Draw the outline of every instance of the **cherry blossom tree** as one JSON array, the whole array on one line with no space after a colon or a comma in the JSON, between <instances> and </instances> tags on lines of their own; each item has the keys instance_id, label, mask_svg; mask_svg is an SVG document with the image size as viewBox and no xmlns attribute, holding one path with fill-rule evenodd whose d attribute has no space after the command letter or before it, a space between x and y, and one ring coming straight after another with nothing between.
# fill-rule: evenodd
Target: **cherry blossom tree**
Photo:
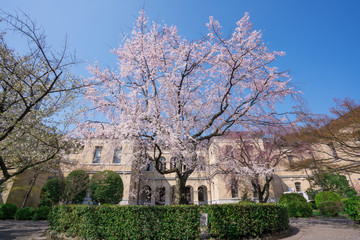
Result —
<instances>
[{"instance_id":1,"label":"cherry blossom tree","mask_svg":"<svg viewBox=\"0 0 360 240\"><path fill-rule=\"evenodd\" d=\"M274 177L276 167L285 156L290 153L294 154L297 149L287 144L278 133L261 131L259 131L236 133L230 133L224 136L226 138L232 140L230 145L221 147L218 159L218 167L225 176L231 176L231 181L244 180L249 183L253 191L254 196L257 196L260 203L266 203L269 197L270 184Z\"/></svg>"},{"instance_id":2,"label":"cherry blossom tree","mask_svg":"<svg viewBox=\"0 0 360 240\"><path fill-rule=\"evenodd\" d=\"M241 130L258 123L270 123L278 116L274 106L288 96L293 96L297 93L289 84L289 75L285 72L281 72L273 64L277 57L285 54L282 52L270 51L262 39L261 31L253 30L248 13L236 23L236 27L229 37L223 35L219 22L211 17L207 24L208 32L205 38L195 41L190 41L179 35L177 27L158 24L157 22L150 22L142 10L131 33L125 36L119 48L112 51L118 58L118 66L117 70L103 69L97 64L90 65L89 70L93 76L88 81L95 85L86 89L86 96L93 104L94 110L105 114L107 121L86 121L79 125L82 134L87 137L103 137L115 139L135 139L142 151L151 157L143 161L153 161L156 170L161 174L176 173L175 203L186 203L185 189L186 181L197 165L198 156L196 152L214 137L222 135L229 130ZM169 151L171 155L176 156L176 163L169 169L162 168L160 159L164 150Z\"/></svg>"}]
</instances>

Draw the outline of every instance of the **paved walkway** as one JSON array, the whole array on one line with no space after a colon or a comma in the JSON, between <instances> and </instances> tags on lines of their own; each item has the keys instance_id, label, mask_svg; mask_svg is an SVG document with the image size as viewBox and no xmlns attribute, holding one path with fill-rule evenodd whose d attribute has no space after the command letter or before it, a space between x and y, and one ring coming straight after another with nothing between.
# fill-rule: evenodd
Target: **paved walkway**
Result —
<instances>
[{"instance_id":1,"label":"paved walkway","mask_svg":"<svg viewBox=\"0 0 360 240\"><path fill-rule=\"evenodd\" d=\"M45 231L48 227L48 223L45 221L31 221L11 220L1 220L0 223L0 239L3 240L46 240Z\"/></svg>"},{"instance_id":2,"label":"paved walkway","mask_svg":"<svg viewBox=\"0 0 360 240\"><path fill-rule=\"evenodd\" d=\"M291 219L290 221L291 231L292 229L291 235L282 239L291 240L360 240L360 226L355 224L351 220L343 218L311 218L309 219Z\"/></svg>"}]
</instances>

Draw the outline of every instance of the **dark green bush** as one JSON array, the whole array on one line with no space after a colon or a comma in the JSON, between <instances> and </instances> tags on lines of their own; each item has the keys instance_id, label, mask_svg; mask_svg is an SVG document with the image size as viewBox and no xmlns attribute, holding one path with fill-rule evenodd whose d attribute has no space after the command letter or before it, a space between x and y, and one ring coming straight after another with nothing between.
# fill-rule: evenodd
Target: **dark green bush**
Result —
<instances>
[{"instance_id":1,"label":"dark green bush","mask_svg":"<svg viewBox=\"0 0 360 240\"><path fill-rule=\"evenodd\" d=\"M89 185L89 176L87 172L83 170L73 170L66 178L65 183L64 200L68 203L82 203L86 195L87 190Z\"/></svg>"},{"instance_id":2,"label":"dark green bush","mask_svg":"<svg viewBox=\"0 0 360 240\"><path fill-rule=\"evenodd\" d=\"M24 207L26 208L22 208L18 209L15 215L15 219L20 220L28 220L32 219L35 211L33 207Z\"/></svg>"},{"instance_id":3,"label":"dark green bush","mask_svg":"<svg viewBox=\"0 0 360 240\"><path fill-rule=\"evenodd\" d=\"M325 202L321 202L319 206L319 209L322 214L328 217L333 217L338 215L338 213L341 209L341 202L327 201L323 201Z\"/></svg>"},{"instance_id":4,"label":"dark green bush","mask_svg":"<svg viewBox=\"0 0 360 240\"><path fill-rule=\"evenodd\" d=\"M53 178L48 180L43 187L41 191L40 199L40 203L39 206L50 206L55 205L62 200L64 193L65 187L65 183L64 179L57 178Z\"/></svg>"},{"instance_id":5,"label":"dark green bush","mask_svg":"<svg viewBox=\"0 0 360 240\"><path fill-rule=\"evenodd\" d=\"M76 236L87 239L105 239L109 240L126 239L197 239L200 233L199 210L199 206L85 206L64 205L60 206L55 206L51 212L48 219L52 230L61 233L65 233L70 236Z\"/></svg>"},{"instance_id":6,"label":"dark green bush","mask_svg":"<svg viewBox=\"0 0 360 240\"><path fill-rule=\"evenodd\" d=\"M334 192L328 191L324 191L319 193L318 193L315 198L315 203L317 208L319 208L320 204L323 202L341 202L341 198L340 195Z\"/></svg>"},{"instance_id":7,"label":"dark green bush","mask_svg":"<svg viewBox=\"0 0 360 240\"><path fill-rule=\"evenodd\" d=\"M42 206L38 208L37 208L34 214L33 219L34 220L47 220L49 214L51 210L51 207L47 206Z\"/></svg>"},{"instance_id":8,"label":"dark green bush","mask_svg":"<svg viewBox=\"0 0 360 240\"><path fill-rule=\"evenodd\" d=\"M307 203L306 199L301 195L296 193L288 193L290 194L285 194L280 197L279 202L281 204L285 205L288 211L290 217L308 217L312 215L312 209L311 204Z\"/></svg>"},{"instance_id":9,"label":"dark green bush","mask_svg":"<svg viewBox=\"0 0 360 240\"><path fill-rule=\"evenodd\" d=\"M210 205L205 208L205 210L208 214L210 234L212 238L221 239L234 239L251 238L287 229L289 224L289 219L287 211L284 206L272 204L222 204L218 205Z\"/></svg>"},{"instance_id":10,"label":"dark green bush","mask_svg":"<svg viewBox=\"0 0 360 240\"><path fill-rule=\"evenodd\" d=\"M348 199L344 199L343 201L343 205L344 211L349 217L351 220L355 221L360 222L360 198L355 196Z\"/></svg>"},{"instance_id":11,"label":"dark green bush","mask_svg":"<svg viewBox=\"0 0 360 240\"><path fill-rule=\"evenodd\" d=\"M14 219L15 213L16 215L17 207L15 204L10 203L5 203L7 204L0 204L0 219Z\"/></svg>"},{"instance_id":12,"label":"dark green bush","mask_svg":"<svg viewBox=\"0 0 360 240\"><path fill-rule=\"evenodd\" d=\"M103 203L117 204L122 200L123 192L123 183L121 177L116 172L107 170L95 174L92 178L90 184L91 195L94 202Z\"/></svg>"}]
</instances>

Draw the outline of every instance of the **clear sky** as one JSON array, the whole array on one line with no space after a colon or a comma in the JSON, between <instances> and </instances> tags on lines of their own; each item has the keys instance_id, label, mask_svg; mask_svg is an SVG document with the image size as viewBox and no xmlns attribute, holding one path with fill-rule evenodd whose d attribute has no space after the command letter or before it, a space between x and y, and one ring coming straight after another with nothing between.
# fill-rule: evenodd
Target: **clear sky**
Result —
<instances>
[{"instance_id":1,"label":"clear sky","mask_svg":"<svg viewBox=\"0 0 360 240\"><path fill-rule=\"evenodd\" d=\"M43 26L48 37L48 42L56 47L60 46L66 35L71 49L76 51L77 58L85 62L74 67L73 72L84 77L90 76L85 69L87 61L91 62L98 61L101 66L115 67L116 58L110 53L110 49L119 47L121 33L129 33L140 9L144 7L148 17L154 20L164 21L168 25L175 25L179 28L180 34L191 40L197 39L207 32L205 25L210 15L219 20L223 27L224 33L230 33L235 26L235 22L241 18L248 11L255 28L263 30L263 36L270 49L285 51L287 56L281 58L276 64L282 70L289 70L292 77L293 84L300 90L314 112L319 113L328 113L329 108L333 105L333 98L339 98L350 97L359 101L360 78L360 0L354 0L214 0L80 0L0 0L0 9L12 13L16 10L21 10L28 14Z\"/></svg>"}]
</instances>

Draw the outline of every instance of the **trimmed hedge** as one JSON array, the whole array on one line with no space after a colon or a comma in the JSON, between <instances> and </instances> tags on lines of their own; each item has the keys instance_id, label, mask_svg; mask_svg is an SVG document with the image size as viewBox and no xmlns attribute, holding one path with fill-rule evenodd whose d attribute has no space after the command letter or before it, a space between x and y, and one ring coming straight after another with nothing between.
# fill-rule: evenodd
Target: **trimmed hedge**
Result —
<instances>
[{"instance_id":1,"label":"trimmed hedge","mask_svg":"<svg viewBox=\"0 0 360 240\"><path fill-rule=\"evenodd\" d=\"M30 220L32 219L35 212L35 209L32 207L24 207L26 208L22 208L18 209L15 215L15 219L20 220Z\"/></svg>"},{"instance_id":2,"label":"trimmed hedge","mask_svg":"<svg viewBox=\"0 0 360 240\"><path fill-rule=\"evenodd\" d=\"M343 205L344 211L349 217L352 220L358 222L360 222L360 197L356 197L356 196L348 199L344 199L343 201Z\"/></svg>"},{"instance_id":3,"label":"trimmed hedge","mask_svg":"<svg viewBox=\"0 0 360 240\"><path fill-rule=\"evenodd\" d=\"M341 199L340 195L334 192L330 191L325 191L318 193L315 197L315 203L318 209L322 202L340 202L341 205Z\"/></svg>"},{"instance_id":4,"label":"trimmed hedge","mask_svg":"<svg viewBox=\"0 0 360 240\"><path fill-rule=\"evenodd\" d=\"M288 194L284 194L280 197L279 202L279 203L284 205L287 207L288 211L290 217L308 217L312 215L312 208L311 204L307 203L306 199L301 195L296 193L290 193Z\"/></svg>"},{"instance_id":5,"label":"trimmed hedge","mask_svg":"<svg viewBox=\"0 0 360 240\"><path fill-rule=\"evenodd\" d=\"M0 204L0 219L14 219L15 215L17 211L17 206L14 204L10 203L6 203L4 204Z\"/></svg>"},{"instance_id":6,"label":"trimmed hedge","mask_svg":"<svg viewBox=\"0 0 360 240\"><path fill-rule=\"evenodd\" d=\"M101 172L96 173L91 179L89 187L91 191L92 201L103 204L105 203L114 204L118 204L122 200L123 194L123 183L121 177L117 173L113 171L106 170Z\"/></svg>"},{"instance_id":7,"label":"trimmed hedge","mask_svg":"<svg viewBox=\"0 0 360 240\"><path fill-rule=\"evenodd\" d=\"M63 205L61 206L54 206L49 216L48 220L52 230L61 233L65 233L69 236L75 237L75 236L87 239L106 239L110 240L123 239L198 239L200 232L200 224L199 220L200 216L199 210L199 206L86 206Z\"/></svg>"},{"instance_id":8,"label":"trimmed hedge","mask_svg":"<svg viewBox=\"0 0 360 240\"><path fill-rule=\"evenodd\" d=\"M47 220L49 214L51 210L52 209L48 206L42 206L38 208L37 208L34 214L33 219L34 220Z\"/></svg>"},{"instance_id":9,"label":"trimmed hedge","mask_svg":"<svg viewBox=\"0 0 360 240\"><path fill-rule=\"evenodd\" d=\"M257 237L263 235L276 232L287 229L289 225L289 219L287 210L283 205L267 204L223 204L219 205L210 205L204 208L208 214L210 234L213 237L217 239L237 239Z\"/></svg>"}]
</instances>

